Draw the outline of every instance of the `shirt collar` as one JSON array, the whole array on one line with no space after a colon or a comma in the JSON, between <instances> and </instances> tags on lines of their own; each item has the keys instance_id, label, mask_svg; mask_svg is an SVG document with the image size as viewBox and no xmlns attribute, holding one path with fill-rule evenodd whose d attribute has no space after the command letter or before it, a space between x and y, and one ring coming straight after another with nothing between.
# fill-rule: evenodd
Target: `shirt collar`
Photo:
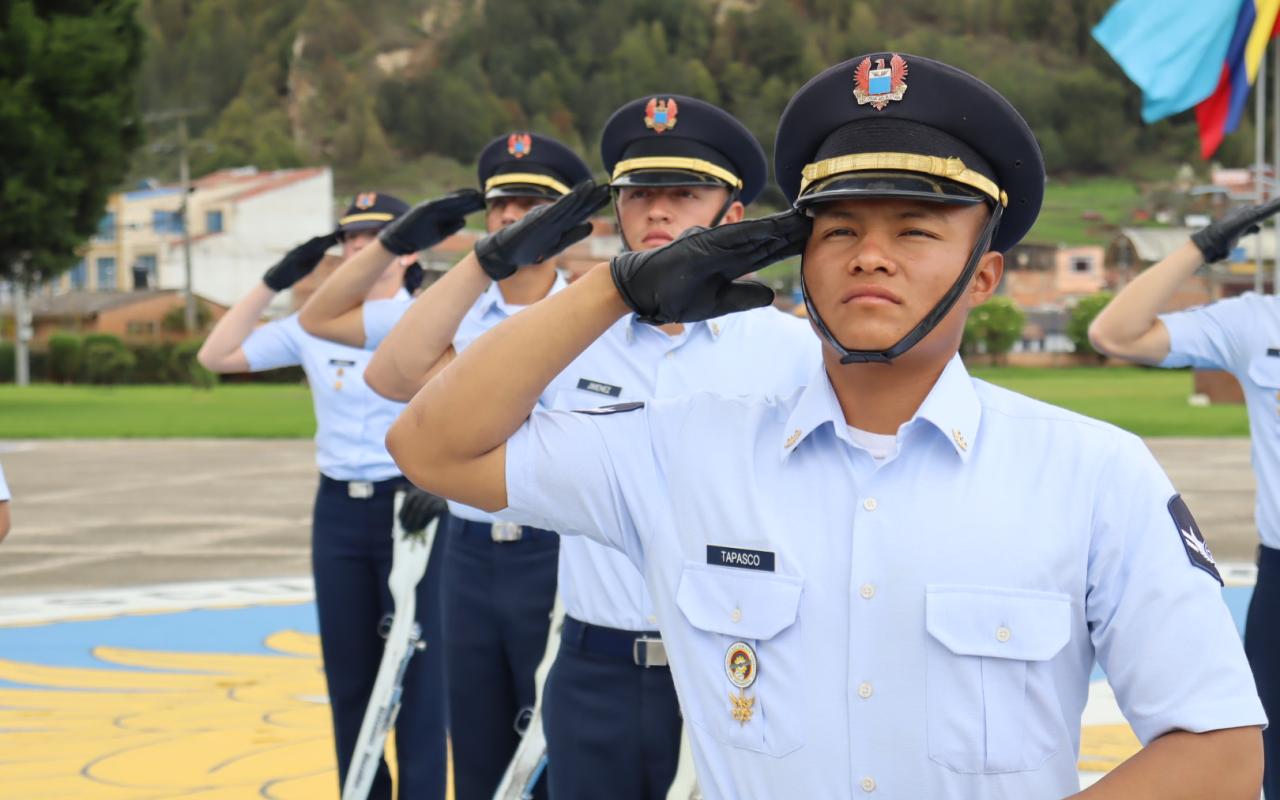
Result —
<instances>
[{"instance_id":1,"label":"shirt collar","mask_svg":"<svg viewBox=\"0 0 1280 800\"><path fill-rule=\"evenodd\" d=\"M977 436L981 413L981 404L969 375L960 357L956 354L947 365L913 417L899 429L905 431L923 424L930 424L945 437L962 461L967 462ZM813 378L802 392L787 421L783 440L780 444L784 462L814 430L829 422L837 438L854 447L844 415L826 372L824 364L820 364Z\"/></svg>"},{"instance_id":2,"label":"shirt collar","mask_svg":"<svg viewBox=\"0 0 1280 800\"><path fill-rule=\"evenodd\" d=\"M690 336L694 335L698 329L705 328L713 341L719 340L723 333L732 324L733 314L717 318L693 323L685 323L686 333ZM626 336L628 344L633 343L637 326L654 327L640 321L634 313L628 317L628 324L626 328Z\"/></svg>"},{"instance_id":3,"label":"shirt collar","mask_svg":"<svg viewBox=\"0 0 1280 800\"><path fill-rule=\"evenodd\" d=\"M495 312L502 318L506 318L521 310L526 306L510 304L505 301L497 281L490 284L478 301L478 307L483 316ZM568 286L563 274L558 269L555 273L555 278L547 296L554 294Z\"/></svg>"}]
</instances>

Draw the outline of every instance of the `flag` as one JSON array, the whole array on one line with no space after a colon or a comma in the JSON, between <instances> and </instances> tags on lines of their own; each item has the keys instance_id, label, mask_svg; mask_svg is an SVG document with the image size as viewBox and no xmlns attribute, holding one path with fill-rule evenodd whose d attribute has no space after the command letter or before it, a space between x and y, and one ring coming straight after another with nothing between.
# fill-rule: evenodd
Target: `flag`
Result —
<instances>
[{"instance_id":1,"label":"flag","mask_svg":"<svg viewBox=\"0 0 1280 800\"><path fill-rule=\"evenodd\" d=\"M1217 88L1196 107L1202 158L1207 160L1216 152L1226 134L1236 131L1243 115L1250 88L1256 80L1268 43L1276 35L1280 0L1244 0L1240 6L1224 62L1219 69Z\"/></svg>"},{"instance_id":2,"label":"flag","mask_svg":"<svg viewBox=\"0 0 1280 800\"><path fill-rule=\"evenodd\" d=\"M1143 120L1149 123L1191 108L1212 94L1218 85L1241 6L1269 0L1125 0L1119 0L1092 31L1093 36L1143 92Z\"/></svg>"}]
</instances>

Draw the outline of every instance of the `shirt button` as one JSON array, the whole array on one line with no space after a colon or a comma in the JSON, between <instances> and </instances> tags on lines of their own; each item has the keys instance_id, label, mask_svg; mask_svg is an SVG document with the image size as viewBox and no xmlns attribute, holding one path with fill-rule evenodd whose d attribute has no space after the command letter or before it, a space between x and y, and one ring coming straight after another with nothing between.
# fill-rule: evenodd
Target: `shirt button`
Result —
<instances>
[{"instance_id":1,"label":"shirt button","mask_svg":"<svg viewBox=\"0 0 1280 800\"><path fill-rule=\"evenodd\" d=\"M732 621L736 623L740 621L742 617L742 613L740 608L736 608L731 612L731 617Z\"/></svg>"},{"instance_id":2,"label":"shirt button","mask_svg":"<svg viewBox=\"0 0 1280 800\"><path fill-rule=\"evenodd\" d=\"M861 781L861 787L864 792L870 793L874 791L876 787L876 783L874 779L870 777L864 777Z\"/></svg>"},{"instance_id":3,"label":"shirt button","mask_svg":"<svg viewBox=\"0 0 1280 800\"><path fill-rule=\"evenodd\" d=\"M863 682L859 686L857 691L860 698L864 699L868 699L872 696L873 692L871 684L867 682Z\"/></svg>"},{"instance_id":4,"label":"shirt button","mask_svg":"<svg viewBox=\"0 0 1280 800\"><path fill-rule=\"evenodd\" d=\"M1002 643L1009 641L1011 637L1011 631L1008 627L1002 626L996 630L996 639Z\"/></svg>"},{"instance_id":5,"label":"shirt button","mask_svg":"<svg viewBox=\"0 0 1280 800\"><path fill-rule=\"evenodd\" d=\"M866 511L871 512L875 511L878 506L878 504L875 498L868 497L863 502L863 507Z\"/></svg>"},{"instance_id":6,"label":"shirt button","mask_svg":"<svg viewBox=\"0 0 1280 800\"><path fill-rule=\"evenodd\" d=\"M656 615L649 615L647 618L647 622L652 625L657 625L657 620Z\"/></svg>"},{"instance_id":7,"label":"shirt button","mask_svg":"<svg viewBox=\"0 0 1280 800\"><path fill-rule=\"evenodd\" d=\"M876 590L872 584L867 583L862 585L860 588L859 593L861 597L868 600L874 597Z\"/></svg>"},{"instance_id":8,"label":"shirt button","mask_svg":"<svg viewBox=\"0 0 1280 800\"><path fill-rule=\"evenodd\" d=\"M669 360L674 358L675 353L673 352L675 351L669 351L665 354L665 358Z\"/></svg>"}]
</instances>

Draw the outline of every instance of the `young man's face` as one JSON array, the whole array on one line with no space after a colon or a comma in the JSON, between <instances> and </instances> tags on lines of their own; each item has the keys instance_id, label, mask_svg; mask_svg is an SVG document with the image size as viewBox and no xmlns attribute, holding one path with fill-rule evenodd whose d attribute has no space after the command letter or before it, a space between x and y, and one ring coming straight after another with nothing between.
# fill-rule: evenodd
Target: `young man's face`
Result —
<instances>
[{"instance_id":1,"label":"young man's face","mask_svg":"<svg viewBox=\"0 0 1280 800\"><path fill-rule=\"evenodd\" d=\"M531 210L536 207L549 204L554 201L546 198L529 196L520 197L496 197L488 202L485 219L487 232L493 233L518 221Z\"/></svg>"},{"instance_id":2,"label":"young man's face","mask_svg":"<svg viewBox=\"0 0 1280 800\"><path fill-rule=\"evenodd\" d=\"M897 343L925 317L958 278L989 215L984 206L959 206L904 200L878 199L833 202L815 208L813 229L804 254L804 281L820 315L837 340L852 350L884 350ZM989 298L998 285L1003 268L1003 255L991 251L982 257L972 282L948 315L907 356L948 356L958 348L968 310Z\"/></svg>"},{"instance_id":3,"label":"young man's face","mask_svg":"<svg viewBox=\"0 0 1280 800\"><path fill-rule=\"evenodd\" d=\"M616 203L620 226L626 241L635 250L642 251L660 247L670 242L692 226L711 226L717 213L729 198L728 189L708 186L678 186L674 187L624 187L620 189ZM744 209L742 203L735 201L724 215L722 223L738 222L742 217Z\"/></svg>"},{"instance_id":4,"label":"young man's face","mask_svg":"<svg viewBox=\"0 0 1280 800\"><path fill-rule=\"evenodd\" d=\"M347 232L341 236L342 256L344 261L359 252L377 238L378 229Z\"/></svg>"}]
</instances>

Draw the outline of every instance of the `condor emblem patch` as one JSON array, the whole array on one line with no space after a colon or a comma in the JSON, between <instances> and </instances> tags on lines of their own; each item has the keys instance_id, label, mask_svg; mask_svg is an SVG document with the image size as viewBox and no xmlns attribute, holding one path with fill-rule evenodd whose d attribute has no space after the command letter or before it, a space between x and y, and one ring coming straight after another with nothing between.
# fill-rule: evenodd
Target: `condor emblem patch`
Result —
<instances>
[{"instance_id":1,"label":"condor emblem patch","mask_svg":"<svg viewBox=\"0 0 1280 800\"><path fill-rule=\"evenodd\" d=\"M1185 502L1180 495L1174 495L1168 503L1168 509L1172 517L1181 542L1192 565L1208 573L1220 584L1224 583L1218 569L1213 555L1204 537Z\"/></svg>"}]
</instances>

